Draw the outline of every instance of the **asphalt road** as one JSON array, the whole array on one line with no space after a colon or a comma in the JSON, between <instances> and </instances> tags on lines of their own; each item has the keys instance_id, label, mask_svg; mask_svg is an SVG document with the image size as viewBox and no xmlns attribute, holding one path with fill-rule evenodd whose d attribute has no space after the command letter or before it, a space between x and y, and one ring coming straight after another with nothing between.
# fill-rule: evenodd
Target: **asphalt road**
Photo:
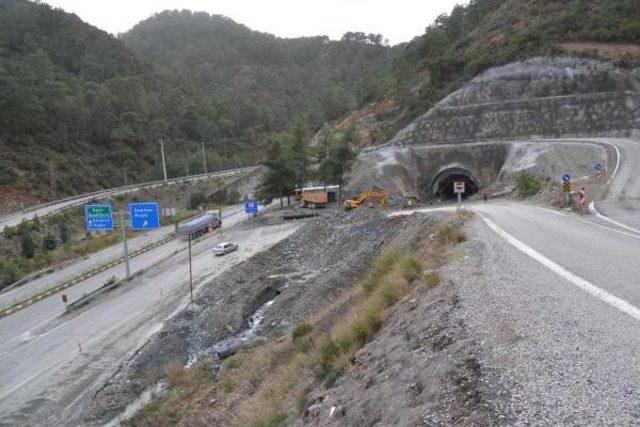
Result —
<instances>
[{"instance_id":1,"label":"asphalt road","mask_svg":"<svg viewBox=\"0 0 640 427\"><path fill-rule=\"evenodd\" d=\"M123 256L123 246L118 244L66 266L62 269L43 276L11 290L0 293L0 310L32 297L45 290L50 289L106 264L117 260ZM93 290L105 283L111 277L121 278L125 277L125 268L123 262L73 287L66 291L71 301L83 294ZM184 247L184 242L175 240L130 259L130 267L132 272L148 266L166 257L175 251ZM165 238L174 230L174 226L169 226L143 234L128 241L129 253ZM224 209L222 215L224 228L230 227L245 218L243 205L235 205ZM3 334L0 330L0 339Z\"/></svg>"},{"instance_id":2,"label":"asphalt road","mask_svg":"<svg viewBox=\"0 0 640 427\"><path fill-rule=\"evenodd\" d=\"M151 182L104 190L76 196L50 203L32 207L22 211L0 217L0 234L6 226L14 227L24 220L30 220L36 216L41 217L48 215L67 208L83 204L92 199L98 197L114 196L137 191L144 188L152 188L165 185L164 181ZM210 173L205 175L194 175L187 177L174 178L167 181L168 186L186 181L195 181L220 177L237 175L239 176L254 171L257 167L250 167Z\"/></svg>"},{"instance_id":3,"label":"asphalt road","mask_svg":"<svg viewBox=\"0 0 640 427\"><path fill-rule=\"evenodd\" d=\"M146 338L161 327L163 321L188 302L189 289L187 252L184 251L163 261L146 273L81 310L67 315L60 315L64 307L56 295L0 321L0 425L57 425L77 422L93 394L127 356L138 348ZM194 279L197 285L217 275L254 254L271 246L287 236L299 227L300 223L289 223L284 225L252 228L244 231L240 226L224 230L222 235L213 233L193 246ZM239 243L240 250L224 257L213 257L211 248L224 239ZM74 292L81 292L79 288L73 288ZM185 242L175 240L185 246Z\"/></svg>"},{"instance_id":4,"label":"asphalt road","mask_svg":"<svg viewBox=\"0 0 640 427\"><path fill-rule=\"evenodd\" d=\"M640 141L627 139L598 139L602 142L616 147L620 160L617 170L612 166L615 171L614 175L604 199L595 202L596 209L601 214L617 222L613 224L631 231L640 232L640 171L638 167L640 163Z\"/></svg>"},{"instance_id":5,"label":"asphalt road","mask_svg":"<svg viewBox=\"0 0 640 427\"><path fill-rule=\"evenodd\" d=\"M640 363L640 292L637 262L640 257L640 234L627 233L579 218L572 214L567 215L527 205L493 203L473 209L478 213L469 228L470 241L458 258L462 265L452 265L445 278L454 281L459 292L462 310L471 335L482 345L479 360L485 383L500 396L488 404L495 407L503 425L637 425L640 420L640 371L636 368Z\"/></svg>"}]
</instances>

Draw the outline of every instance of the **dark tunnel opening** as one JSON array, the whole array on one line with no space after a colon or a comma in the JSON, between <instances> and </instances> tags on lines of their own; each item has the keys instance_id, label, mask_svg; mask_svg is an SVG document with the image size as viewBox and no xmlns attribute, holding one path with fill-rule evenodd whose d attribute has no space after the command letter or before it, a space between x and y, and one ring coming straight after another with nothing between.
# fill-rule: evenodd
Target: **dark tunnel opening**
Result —
<instances>
[{"instance_id":1,"label":"dark tunnel opening","mask_svg":"<svg viewBox=\"0 0 640 427\"><path fill-rule=\"evenodd\" d=\"M454 191L454 183L461 181L465 183L465 192L461 197L466 198L472 196L479 191L479 185L475 178L469 173L463 169L454 168L456 169L444 171L436 177L433 188L435 198L442 200L452 200L457 199L457 195Z\"/></svg>"}]
</instances>

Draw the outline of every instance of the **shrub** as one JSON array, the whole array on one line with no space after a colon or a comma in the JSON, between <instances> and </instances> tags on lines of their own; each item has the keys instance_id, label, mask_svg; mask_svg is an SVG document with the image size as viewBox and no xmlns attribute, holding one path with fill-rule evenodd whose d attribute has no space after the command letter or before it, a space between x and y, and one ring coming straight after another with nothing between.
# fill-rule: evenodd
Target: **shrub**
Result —
<instances>
[{"instance_id":1,"label":"shrub","mask_svg":"<svg viewBox=\"0 0 640 427\"><path fill-rule=\"evenodd\" d=\"M21 275L19 268L13 263L9 262L3 266L0 270L0 287L4 287L9 285L13 283L19 279Z\"/></svg>"},{"instance_id":2,"label":"shrub","mask_svg":"<svg viewBox=\"0 0 640 427\"><path fill-rule=\"evenodd\" d=\"M436 236L439 242L443 244L450 243L460 243L465 242L467 238L464 232L459 229L459 227L452 223L446 225L439 229Z\"/></svg>"},{"instance_id":3,"label":"shrub","mask_svg":"<svg viewBox=\"0 0 640 427\"><path fill-rule=\"evenodd\" d=\"M409 282L413 281L419 277L422 271L422 266L416 258L412 256L404 256L401 262L402 269L402 273L405 279Z\"/></svg>"},{"instance_id":4,"label":"shrub","mask_svg":"<svg viewBox=\"0 0 640 427\"><path fill-rule=\"evenodd\" d=\"M441 279L440 274L436 271L431 271L424 276L424 282L427 287L430 288L437 286L441 281Z\"/></svg>"},{"instance_id":5,"label":"shrub","mask_svg":"<svg viewBox=\"0 0 640 427\"><path fill-rule=\"evenodd\" d=\"M56 238L52 233L48 232L43 238L42 245L43 248L48 251L55 250L57 246L57 242Z\"/></svg>"},{"instance_id":6,"label":"shrub","mask_svg":"<svg viewBox=\"0 0 640 427\"><path fill-rule=\"evenodd\" d=\"M298 396L296 399L296 407L298 415L302 414L306 408L307 408L309 403L309 399L307 395L305 393L304 395Z\"/></svg>"},{"instance_id":7,"label":"shrub","mask_svg":"<svg viewBox=\"0 0 640 427\"><path fill-rule=\"evenodd\" d=\"M519 198L525 198L533 196L537 194L542 190L542 186L539 180L536 176L526 173L521 173L516 179L516 188Z\"/></svg>"},{"instance_id":8,"label":"shrub","mask_svg":"<svg viewBox=\"0 0 640 427\"><path fill-rule=\"evenodd\" d=\"M21 253L23 257L31 259L34 257L35 251L30 229L28 227L23 229L21 236Z\"/></svg>"},{"instance_id":9,"label":"shrub","mask_svg":"<svg viewBox=\"0 0 640 427\"><path fill-rule=\"evenodd\" d=\"M401 257L400 251L395 247L388 250L379 255L374 262L372 271L362 284L365 295L368 295L379 286L382 279L386 274L390 272L394 265Z\"/></svg>"},{"instance_id":10,"label":"shrub","mask_svg":"<svg viewBox=\"0 0 640 427\"><path fill-rule=\"evenodd\" d=\"M306 335L312 330L312 327L309 323L303 322L301 323L300 323L293 329L292 334L292 338L294 341L305 336Z\"/></svg>"},{"instance_id":11,"label":"shrub","mask_svg":"<svg viewBox=\"0 0 640 427\"><path fill-rule=\"evenodd\" d=\"M61 243L65 243L69 241L71 237L71 231L68 224L66 220L62 220L58 225L58 232Z\"/></svg>"},{"instance_id":12,"label":"shrub","mask_svg":"<svg viewBox=\"0 0 640 427\"><path fill-rule=\"evenodd\" d=\"M3 232L5 238L10 239L14 236L16 235L16 231L14 227L6 226L5 225Z\"/></svg>"},{"instance_id":13,"label":"shrub","mask_svg":"<svg viewBox=\"0 0 640 427\"><path fill-rule=\"evenodd\" d=\"M259 420L252 424L252 427L274 427L282 425L287 419L287 415L280 410L276 410L267 416L263 419Z\"/></svg>"},{"instance_id":14,"label":"shrub","mask_svg":"<svg viewBox=\"0 0 640 427\"><path fill-rule=\"evenodd\" d=\"M168 366L167 371L167 377L169 382L172 386L183 385L187 385L191 383L191 379L189 373L185 368L183 364L179 362L173 362Z\"/></svg>"}]
</instances>

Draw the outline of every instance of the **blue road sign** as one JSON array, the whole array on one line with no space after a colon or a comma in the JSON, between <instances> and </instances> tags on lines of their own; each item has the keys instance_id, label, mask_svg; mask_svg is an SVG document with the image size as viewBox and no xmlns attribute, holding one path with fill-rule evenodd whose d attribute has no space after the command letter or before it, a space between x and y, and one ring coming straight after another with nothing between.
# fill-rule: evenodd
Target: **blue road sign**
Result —
<instances>
[{"instance_id":1,"label":"blue road sign","mask_svg":"<svg viewBox=\"0 0 640 427\"><path fill-rule=\"evenodd\" d=\"M131 228L134 230L146 230L155 229L160 227L160 219L158 202L147 202L145 203L131 203L129 207L131 222Z\"/></svg>"},{"instance_id":2,"label":"blue road sign","mask_svg":"<svg viewBox=\"0 0 640 427\"><path fill-rule=\"evenodd\" d=\"M604 167L602 163L597 163L595 166L595 170L599 172L603 170Z\"/></svg>"},{"instance_id":3,"label":"blue road sign","mask_svg":"<svg viewBox=\"0 0 640 427\"><path fill-rule=\"evenodd\" d=\"M571 180L571 175L567 173L565 173L562 177L563 182L570 182Z\"/></svg>"},{"instance_id":4,"label":"blue road sign","mask_svg":"<svg viewBox=\"0 0 640 427\"><path fill-rule=\"evenodd\" d=\"M246 201L245 204L245 213L248 214L257 214L259 209L258 207L258 203L254 201Z\"/></svg>"},{"instance_id":5,"label":"blue road sign","mask_svg":"<svg viewBox=\"0 0 640 427\"><path fill-rule=\"evenodd\" d=\"M85 218L86 226L88 231L112 231L114 228L114 223L112 215L112 209L110 205L85 205Z\"/></svg>"}]
</instances>

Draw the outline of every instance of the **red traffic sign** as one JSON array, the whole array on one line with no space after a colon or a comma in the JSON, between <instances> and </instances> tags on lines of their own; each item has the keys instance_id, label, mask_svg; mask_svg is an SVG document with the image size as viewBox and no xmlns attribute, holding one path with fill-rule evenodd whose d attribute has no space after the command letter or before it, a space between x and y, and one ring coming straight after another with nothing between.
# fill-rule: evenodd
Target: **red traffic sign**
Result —
<instances>
[{"instance_id":1,"label":"red traffic sign","mask_svg":"<svg viewBox=\"0 0 640 427\"><path fill-rule=\"evenodd\" d=\"M454 193L458 194L462 194L465 193L465 183L464 181L460 181L458 182L454 182Z\"/></svg>"}]
</instances>

